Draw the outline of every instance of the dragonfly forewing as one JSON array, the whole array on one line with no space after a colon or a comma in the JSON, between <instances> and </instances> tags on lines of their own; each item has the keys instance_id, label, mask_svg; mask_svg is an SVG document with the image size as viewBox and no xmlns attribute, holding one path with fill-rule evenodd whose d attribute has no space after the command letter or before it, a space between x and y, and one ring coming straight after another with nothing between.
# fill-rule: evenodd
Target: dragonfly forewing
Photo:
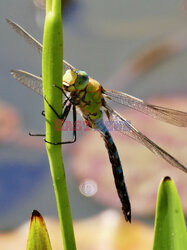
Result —
<instances>
[{"instance_id":1,"label":"dragonfly forewing","mask_svg":"<svg viewBox=\"0 0 187 250\"><path fill-rule=\"evenodd\" d=\"M28 44L29 44L41 54L42 54L42 51L43 47L41 43L40 43L33 37L20 26L11 20L10 19L6 19L7 22L13 30L17 33L22 37L23 37ZM64 71L68 70L66 69L71 69L75 71L77 69L71 65L71 64L64 60L63 59Z\"/></svg>"},{"instance_id":2,"label":"dragonfly forewing","mask_svg":"<svg viewBox=\"0 0 187 250\"><path fill-rule=\"evenodd\" d=\"M153 118L158 119L176 126L185 127L187 126L187 113L185 112L180 111L163 107L158 106L149 104L140 99L134 97L125 93L119 91L111 90L104 90L104 94L111 100L118 103L122 104L128 107L143 113Z\"/></svg>"},{"instance_id":3,"label":"dragonfly forewing","mask_svg":"<svg viewBox=\"0 0 187 250\"><path fill-rule=\"evenodd\" d=\"M147 147L150 151L159 156L165 160L170 164L175 167L187 173L187 168L176 159L155 143L139 131L134 127L124 118L114 110L108 106L106 104L106 113L109 119L112 123L112 125L115 129L128 136ZM119 126L120 123L123 126Z\"/></svg>"},{"instance_id":4,"label":"dragonfly forewing","mask_svg":"<svg viewBox=\"0 0 187 250\"><path fill-rule=\"evenodd\" d=\"M29 44L41 54L42 54L42 49L43 47L41 43L40 43L33 37L20 26L11 20L6 18L7 23L8 23L13 30L18 34L25 39L25 41Z\"/></svg>"}]
</instances>

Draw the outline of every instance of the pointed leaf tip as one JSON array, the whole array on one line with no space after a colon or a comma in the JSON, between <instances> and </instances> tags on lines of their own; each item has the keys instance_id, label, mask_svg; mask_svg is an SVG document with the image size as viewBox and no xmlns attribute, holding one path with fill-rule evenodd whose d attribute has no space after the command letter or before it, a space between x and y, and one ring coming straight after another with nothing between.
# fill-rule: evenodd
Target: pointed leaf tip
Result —
<instances>
[{"instance_id":1,"label":"pointed leaf tip","mask_svg":"<svg viewBox=\"0 0 187 250\"><path fill-rule=\"evenodd\" d=\"M30 226L27 244L27 250L52 250L50 240L48 234L44 220L42 216L37 210L33 210L30 221Z\"/></svg>"},{"instance_id":2,"label":"pointed leaf tip","mask_svg":"<svg viewBox=\"0 0 187 250\"><path fill-rule=\"evenodd\" d=\"M168 176L166 176L163 180L163 182L170 181L171 181L171 178Z\"/></svg>"},{"instance_id":3,"label":"pointed leaf tip","mask_svg":"<svg viewBox=\"0 0 187 250\"><path fill-rule=\"evenodd\" d=\"M157 200L156 211L155 223L154 238L153 250L160 250L164 249L171 250L187 250L187 235L185 221L181 205L180 200L175 184L171 178L167 176L161 182L159 188Z\"/></svg>"},{"instance_id":4,"label":"pointed leaf tip","mask_svg":"<svg viewBox=\"0 0 187 250\"><path fill-rule=\"evenodd\" d=\"M36 210L33 210L31 217L31 221L33 217L42 217L40 213Z\"/></svg>"}]
</instances>

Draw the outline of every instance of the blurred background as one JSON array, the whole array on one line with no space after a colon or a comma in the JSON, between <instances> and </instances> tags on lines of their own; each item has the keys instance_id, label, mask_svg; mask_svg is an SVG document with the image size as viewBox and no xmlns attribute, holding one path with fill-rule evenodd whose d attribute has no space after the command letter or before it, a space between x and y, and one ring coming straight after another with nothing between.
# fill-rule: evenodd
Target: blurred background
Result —
<instances>
[{"instance_id":1,"label":"blurred background","mask_svg":"<svg viewBox=\"0 0 187 250\"><path fill-rule=\"evenodd\" d=\"M186 72L187 52L187 0L163 0L119 0L115 1L107 0L68 0L63 2L64 59L79 69L84 70L97 80L106 88L119 90L145 100L153 104L172 108L187 111L187 76ZM41 138L29 137L28 132L39 132L44 131L44 118L40 115L43 108L43 102L42 98L13 79L9 73L10 69L22 69L41 76L41 56L10 28L4 18L11 19L23 27L39 41L42 42L43 28L45 14L44 7L45 1L39 0L3 0L0 4L0 73L1 79L0 102L0 226L2 232L14 229L29 219L32 209L37 209L45 216L57 218L56 205L44 142ZM73 145L64 145L62 150L64 159L73 220L78 221L83 221L93 216L98 216L108 209L115 209L114 215L121 216L120 204L115 189L111 168L106 150L101 137L94 131L79 131L77 142ZM161 179L168 175L175 181L185 214L187 214L187 201L185 193L187 186L186 175L182 172L173 168L150 152L143 146L120 134L113 132L113 136L121 158L132 205L132 222L140 221L152 231L153 225L157 191ZM157 121L139 113L125 108L114 103L109 103L137 128L174 156L185 165L187 165L187 130ZM63 139L71 138L70 132L63 132Z\"/></svg>"}]
</instances>

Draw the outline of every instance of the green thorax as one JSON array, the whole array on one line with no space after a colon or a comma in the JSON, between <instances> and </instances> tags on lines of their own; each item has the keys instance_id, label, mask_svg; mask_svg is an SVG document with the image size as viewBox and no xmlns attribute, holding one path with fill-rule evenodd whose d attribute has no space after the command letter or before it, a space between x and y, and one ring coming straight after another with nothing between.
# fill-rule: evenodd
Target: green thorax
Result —
<instances>
[{"instance_id":1,"label":"green thorax","mask_svg":"<svg viewBox=\"0 0 187 250\"><path fill-rule=\"evenodd\" d=\"M94 121L97 119L101 118L102 114L102 113L101 109L103 101L102 90L102 86L95 80L93 78L89 77L87 73L83 71L79 71L67 70L64 75L63 78L63 84L65 91L70 92L74 102L80 109L85 119L91 121L92 125L90 126L94 127Z\"/></svg>"}]
</instances>

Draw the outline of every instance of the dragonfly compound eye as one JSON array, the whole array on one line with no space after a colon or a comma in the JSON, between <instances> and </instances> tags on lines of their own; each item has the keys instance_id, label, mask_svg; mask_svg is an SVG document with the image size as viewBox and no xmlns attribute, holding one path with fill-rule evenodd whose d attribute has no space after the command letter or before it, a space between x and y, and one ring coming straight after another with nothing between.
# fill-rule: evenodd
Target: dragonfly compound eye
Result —
<instances>
[{"instance_id":1,"label":"dragonfly compound eye","mask_svg":"<svg viewBox=\"0 0 187 250\"><path fill-rule=\"evenodd\" d=\"M84 89L87 85L89 80L89 77L87 73L83 71L78 71L77 73L77 77L75 83L75 88L79 90L80 90Z\"/></svg>"}]
</instances>

